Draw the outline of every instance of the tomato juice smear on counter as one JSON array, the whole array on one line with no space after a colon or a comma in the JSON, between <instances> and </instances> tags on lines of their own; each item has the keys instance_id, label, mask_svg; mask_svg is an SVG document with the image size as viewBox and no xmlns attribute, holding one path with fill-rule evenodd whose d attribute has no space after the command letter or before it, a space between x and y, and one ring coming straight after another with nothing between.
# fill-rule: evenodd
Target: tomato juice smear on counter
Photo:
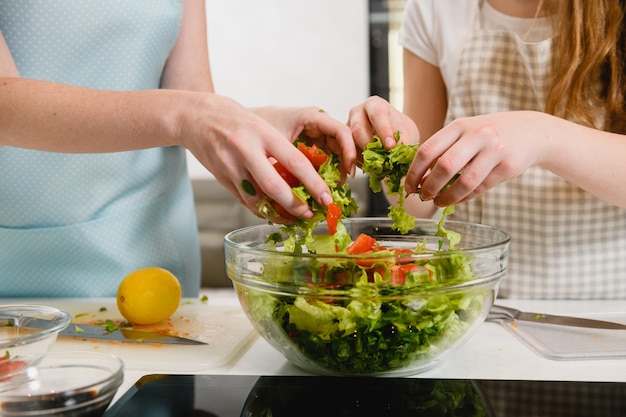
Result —
<instances>
[{"instance_id":1,"label":"tomato juice smear on counter","mask_svg":"<svg viewBox=\"0 0 626 417\"><path fill-rule=\"evenodd\" d=\"M161 334L167 336L171 336L188 337L192 335L188 332L182 332L176 329L176 325L174 321L190 323L190 319L183 315L173 315L172 317L154 325L133 325L121 318L109 318L108 308L102 306L97 313L81 313L74 315L70 326L76 326L76 333L80 334L80 325L90 325L101 326L103 333L110 332L121 329L135 330ZM143 345L160 348L166 344L158 343L144 343L140 340L131 340L125 341L107 340L96 338L92 338L87 336L83 339L76 337L80 340L91 341L96 344L106 344L110 345L143 343Z\"/></svg>"}]
</instances>

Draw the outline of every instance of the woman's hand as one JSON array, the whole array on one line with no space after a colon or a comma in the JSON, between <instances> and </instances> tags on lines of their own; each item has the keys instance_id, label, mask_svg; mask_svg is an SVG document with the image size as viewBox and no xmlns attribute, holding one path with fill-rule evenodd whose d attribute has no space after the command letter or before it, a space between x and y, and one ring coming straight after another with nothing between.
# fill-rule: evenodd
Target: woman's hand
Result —
<instances>
[{"instance_id":1,"label":"woman's hand","mask_svg":"<svg viewBox=\"0 0 626 417\"><path fill-rule=\"evenodd\" d=\"M253 212L258 214L258 204L264 197L274 201L295 217L310 218L313 214L310 208L293 194L290 187L272 165L277 161L304 184L314 198L325 207L333 201L329 188L306 157L291 142L302 134L340 155L344 169L349 173L354 173L356 152L349 128L318 109L312 108L261 108L254 111L245 108L233 100L220 95L198 95L198 105L204 108L203 112L182 113L180 132L181 143L212 173L219 182ZM285 218L271 218L276 222L285 222Z\"/></svg>"},{"instance_id":2,"label":"woman's hand","mask_svg":"<svg viewBox=\"0 0 626 417\"><path fill-rule=\"evenodd\" d=\"M406 177L405 185L407 193L412 193L419 187L420 197L425 200L433 199L436 205L442 207L463 202L477 197L496 185L511 179L519 175L532 165L536 164L546 152L548 138L545 134L549 129L549 116L542 113L526 111L507 112L457 119L426 140L420 147ZM461 174L448 188L444 189L457 173Z\"/></svg>"},{"instance_id":3,"label":"woman's hand","mask_svg":"<svg viewBox=\"0 0 626 417\"><path fill-rule=\"evenodd\" d=\"M392 149L397 143L395 137L396 132L400 132L400 142L406 144L417 144L420 140L420 135L417 127L411 118L396 109L387 101L377 96L371 96L363 103L351 109L349 116L348 124L351 128L353 137L360 154L367 144L371 142L374 134L378 135L386 149ZM431 202L424 202L417 196L410 196L404 199L404 207L407 212L417 217L429 217L437 210ZM392 206L398 203L396 196L386 195ZM361 157L358 163L362 163Z\"/></svg>"},{"instance_id":4,"label":"woman's hand","mask_svg":"<svg viewBox=\"0 0 626 417\"><path fill-rule=\"evenodd\" d=\"M380 137L385 148L389 149L396 145L394 134L400 131L400 142L407 144L414 144L419 142L419 132L414 122L407 116L393 107L389 102L377 96L373 96L368 98L365 102L352 108L349 113L348 126L351 128L353 137L358 149L362 151L371 140L375 133Z\"/></svg>"},{"instance_id":5,"label":"woman's hand","mask_svg":"<svg viewBox=\"0 0 626 417\"><path fill-rule=\"evenodd\" d=\"M341 169L346 175L355 176L357 151L349 128L317 107L277 107L268 106L252 110L267 121L292 142L299 138L305 140L311 144L315 144L322 149L340 156ZM305 183L304 178L299 178Z\"/></svg>"}]
</instances>

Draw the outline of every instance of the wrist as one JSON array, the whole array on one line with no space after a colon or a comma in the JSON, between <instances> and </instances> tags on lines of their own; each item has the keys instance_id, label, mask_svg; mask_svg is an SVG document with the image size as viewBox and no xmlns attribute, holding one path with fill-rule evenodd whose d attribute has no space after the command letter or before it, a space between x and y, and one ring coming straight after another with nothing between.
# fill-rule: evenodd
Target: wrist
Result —
<instances>
[{"instance_id":1,"label":"wrist","mask_svg":"<svg viewBox=\"0 0 626 417\"><path fill-rule=\"evenodd\" d=\"M540 134L536 143L541 145L537 152L537 158L536 165L548 170L553 171L563 158L563 153L567 151L562 148L563 138L573 134L572 129L574 124L559 117L543 113L538 113L543 120L539 120L537 124ZM570 142L565 146L572 146Z\"/></svg>"},{"instance_id":2,"label":"wrist","mask_svg":"<svg viewBox=\"0 0 626 417\"><path fill-rule=\"evenodd\" d=\"M193 125L193 120L198 120L203 116L196 114L198 109L203 108L201 102L201 98L204 94L175 90L167 90L168 93L164 103L164 108L160 122L162 125L162 131L165 132L166 140L170 146L180 146L189 149L191 145L190 140L192 133L190 130Z\"/></svg>"}]
</instances>

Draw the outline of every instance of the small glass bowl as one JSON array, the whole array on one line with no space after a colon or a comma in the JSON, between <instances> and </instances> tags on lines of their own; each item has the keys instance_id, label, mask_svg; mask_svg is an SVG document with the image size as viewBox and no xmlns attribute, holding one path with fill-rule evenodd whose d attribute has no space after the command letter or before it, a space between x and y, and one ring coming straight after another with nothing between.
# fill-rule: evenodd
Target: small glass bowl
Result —
<instances>
[{"instance_id":1,"label":"small glass bowl","mask_svg":"<svg viewBox=\"0 0 626 417\"><path fill-rule=\"evenodd\" d=\"M82 351L52 352L45 355L37 365L29 367L25 372L26 378L22 379L20 384L4 391L0 392L0 417L34 416L56 416L71 417L102 416L123 381L124 364L120 358L114 355L100 352Z\"/></svg>"},{"instance_id":2,"label":"small glass bowl","mask_svg":"<svg viewBox=\"0 0 626 417\"><path fill-rule=\"evenodd\" d=\"M0 392L7 387L13 385L22 373L29 367L38 363L42 356L49 352L59 333L68 326L71 320L71 314L57 308L39 305L13 304L9 305L0 305Z\"/></svg>"}]
</instances>

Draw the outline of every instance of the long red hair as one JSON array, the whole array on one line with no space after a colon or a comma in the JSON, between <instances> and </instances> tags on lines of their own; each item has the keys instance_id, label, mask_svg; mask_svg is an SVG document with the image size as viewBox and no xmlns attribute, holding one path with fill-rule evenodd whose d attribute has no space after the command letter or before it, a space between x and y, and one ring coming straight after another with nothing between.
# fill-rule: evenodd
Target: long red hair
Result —
<instances>
[{"instance_id":1,"label":"long red hair","mask_svg":"<svg viewBox=\"0 0 626 417\"><path fill-rule=\"evenodd\" d=\"M555 34L553 40L552 72L553 76L552 84L547 97L547 112L588 126L614 132L626 133L626 115L625 102L626 88L625 63L626 55L625 0L545 0L542 5L553 18Z\"/></svg>"}]
</instances>

